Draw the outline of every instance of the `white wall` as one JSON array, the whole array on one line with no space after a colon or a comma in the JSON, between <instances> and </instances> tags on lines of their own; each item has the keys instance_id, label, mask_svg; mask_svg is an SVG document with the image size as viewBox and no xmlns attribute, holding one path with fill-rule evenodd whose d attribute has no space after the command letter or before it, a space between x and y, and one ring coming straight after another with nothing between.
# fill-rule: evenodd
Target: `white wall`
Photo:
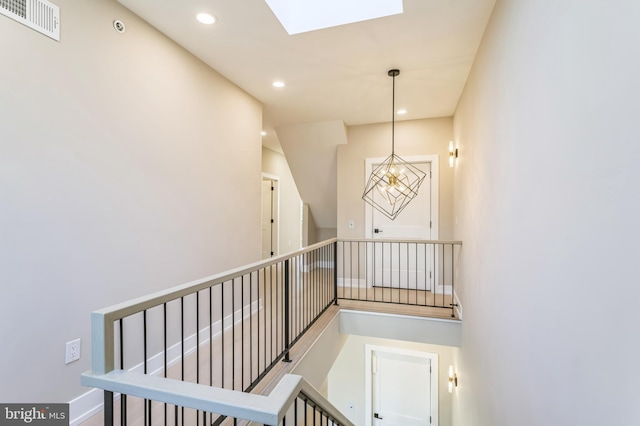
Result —
<instances>
[{"instance_id":1,"label":"white wall","mask_svg":"<svg viewBox=\"0 0 640 426\"><path fill-rule=\"evenodd\" d=\"M636 367L640 345L634 329L640 322L640 287L637 273L640 202L638 195L640 149L637 116L640 105L640 3L635 0L604 1L534 1L498 0L455 117L454 132L461 151L456 173L456 238L463 240L464 321L458 363L459 384L454 413L454 426L640 425L638 398L639 371Z\"/></svg>"},{"instance_id":2,"label":"white wall","mask_svg":"<svg viewBox=\"0 0 640 426\"><path fill-rule=\"evenodd\" d=\"M79 385L79 374L90 368L90 311L260 259L261 104L111 0L84 1L56 0L61 9L61 43L57 43L0 15L0 47L2 54L0 97L0 302L0 400L4 402L65 402L88 390ZM64 342L82 337L82 360L64 366ZM124 20L128 31L120 36L111 25L115 18Z\"/></svg>"},{"instance_id":3,"label":"white wall","mask_svg":"<svg viewBox=\"0 0 640 426\"><path fill-rule=\"evenodd\" d=\"M341 352L335 361L327 379L328 385L328 400L339 409L356 425L365 425L365 344L400 349L433 353L438 355L439 377L438 391L439 397L439 426L451 426L451 394L447 392L448 370L453 361L453 348L451 347L386 339L363 336L349 335ZM348 409L352 403L354 409Z\"/></svg>"},{"instance_id":4,"label":"white wall","mask_svg":"<svg viewBox=\"0 0 640 426\"><path fill-rule=\"evenodd\" d=\"M279 177L279 196L280 200L279 211L279 254L283 254L298 250L301 244L301 209L300 205L301 201L296 185L284 155L263 147L262 150L262 172L271 175Z\"/></svg>"},{"instance_id":5,"label":"white wall","mask_svg":"<svg viewBox=\"0 0 640 426\"><path fill-rule=\"evenodd\" d=\"M348 127L348 144L338 146L338 222L337 235L341 238L365 238L365 203L362 199L365 183L365 158L387 157L391 152L391 123L380 123L366 125L352 126ZM439 155L439 180L439 239L451 239L453 230L453 170L448 167L448 145L453 133L452 118L438 118L434 119L400 121L395 124L395 153L401 157L421 155ZM354 220L354 228L349 230L348 225L349 220Z\"/></svg>"}]
</instances>

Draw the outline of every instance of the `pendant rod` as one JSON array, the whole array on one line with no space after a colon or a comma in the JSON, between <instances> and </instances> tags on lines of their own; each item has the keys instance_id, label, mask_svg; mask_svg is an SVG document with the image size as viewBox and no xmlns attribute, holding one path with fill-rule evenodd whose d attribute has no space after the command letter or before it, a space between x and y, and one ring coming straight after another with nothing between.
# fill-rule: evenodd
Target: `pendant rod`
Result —
<instances>
[{"instance_id":1,"label":"pendant rod","mask_svg":"<svg viewBox=\"0 0 640 426\"><path fill-rule=\"evenodd\" d=\"M388 75L392 77L392 120L392 156L394 155L395 143L395 77L399 75L400 71L397 69L392 69L388 71Z\"/></svg>"}]
</instances>

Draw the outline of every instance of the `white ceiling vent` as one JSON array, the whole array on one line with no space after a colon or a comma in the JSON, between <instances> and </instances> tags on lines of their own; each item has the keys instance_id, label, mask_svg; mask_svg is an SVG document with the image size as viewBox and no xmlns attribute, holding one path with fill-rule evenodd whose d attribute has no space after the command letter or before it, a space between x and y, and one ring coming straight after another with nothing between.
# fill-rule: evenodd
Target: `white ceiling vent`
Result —
<instances>
[{"instance_id":1,"label":"white ceiling vent","mask_svg":"<svg viewBox=\"0 0 640 426\"><path fill-rule=\"evenodd\" d=\"M59 7L44 0L0 0L0 14L4 15L33 29L57 41L60 39L60 20Z\"/></svg>"}]
</instances>

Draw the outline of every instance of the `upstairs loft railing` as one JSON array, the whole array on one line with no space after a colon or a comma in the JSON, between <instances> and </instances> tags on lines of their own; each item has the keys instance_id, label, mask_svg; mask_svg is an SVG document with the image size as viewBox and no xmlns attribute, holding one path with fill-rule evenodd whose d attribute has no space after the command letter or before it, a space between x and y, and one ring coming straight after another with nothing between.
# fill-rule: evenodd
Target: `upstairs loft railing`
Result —
<instances>
[{"instance_id":1,"label":"upstairs loft railing","mask_svg":"<svg viewBox=\"0 0 640 426\"><path fill-rule=\"evenodd\" d=\"M448 267L446 246L451 248L451 264L455 262L457 242L340 241L332 239L285 256L281 256L94 312L92 316L92 371L83 375L83 384L103 389L105 425L137 423L175 425L236 424L243 419L270 425L303 424L351 425L349 421L303 379L290 375L268 396L248 394L278 362L289 361L289 349L305 333L330 305L344 299L436 306L454 310L446 293L454 293L453 273L450 284L436 262L415 259L433 259ZM425 279L429 267L433 269L431 280Z\"/></svg>"},{"instance_id":2,"label":"upstairs loft railing","mask_svg":"<svg viewBox=\"0 0 640 426\"><path fill-rule=\"evenodd\" d=\"M337 244L337 298L354 301L409 305L426 307L451 309L451 317L456 317L455 287L457 274L456 269L460 263L462 242L458 241L406 240L340 240Z\"/></svg>"}]
</instances>

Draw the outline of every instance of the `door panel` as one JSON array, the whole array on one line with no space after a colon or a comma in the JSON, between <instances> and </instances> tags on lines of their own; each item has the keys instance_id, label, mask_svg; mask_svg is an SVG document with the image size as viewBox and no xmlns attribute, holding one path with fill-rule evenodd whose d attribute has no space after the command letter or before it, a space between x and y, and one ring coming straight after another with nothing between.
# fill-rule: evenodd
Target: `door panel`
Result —
<instances>
[{"instance_id":1,"label":"door panel","mask_svg":"<svg viewBox=\"0 0 640 426\"><path fill-rule=\"evenodd\" d=\"M374 367L373 390L373 425L380 426L425 426L430 424L431 408L431 359L419 357L409 355L375 351L373 363Z\"/></svg>"},{"instance_id":2,"label":"door panel","mask_svg":"<svg viewBox=\"0 0 640 426\"><path fill-rule=\"evenodd\" d=\"M373 285L386 287L425 290L432 290L433 273L430 273L433 262L432 246L418 246L410 244L375 244L373 252L369 257L369 270L373 277ZM431 163L427 162L411 163L428 175L420 187L417 195L395 220L391 220L381 213L374 209L372 213L373 240L402 240L431 239Z\"/></svg>"}]
</instances>

